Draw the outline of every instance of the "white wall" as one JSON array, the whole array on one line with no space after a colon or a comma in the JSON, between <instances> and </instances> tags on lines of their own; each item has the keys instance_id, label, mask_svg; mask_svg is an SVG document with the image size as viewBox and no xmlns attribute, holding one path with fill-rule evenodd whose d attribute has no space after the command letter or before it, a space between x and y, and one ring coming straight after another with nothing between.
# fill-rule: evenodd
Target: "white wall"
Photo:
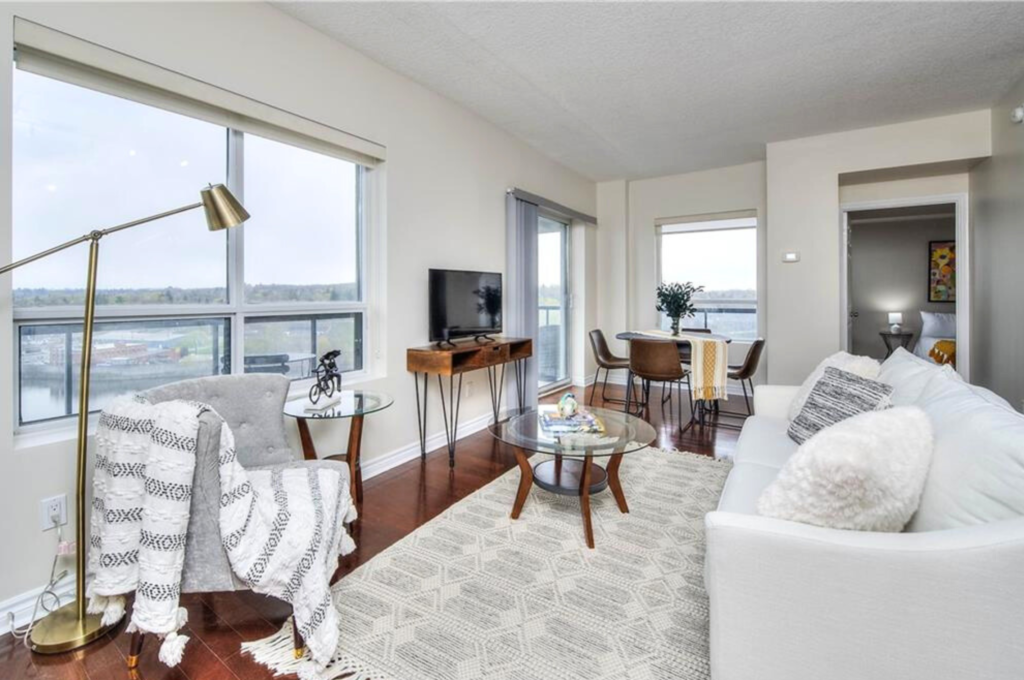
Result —
<instances>
[{"instance_id":1,"label":"white wall","mask_svg":"<svg viewBox=\"0 0 1024 680\"><path fill-rule=\"evenodd\" d=\"M840 306L840 278L839 175L846 173L982 158L991 154L991 118L986 110L769 144L767 148L767 206L769 222L766 257L769 306L767 312L768 380L773 383L800 383L820 359L839 349L841 324L846 322ZM800 251L801 262L789 264L780 261L783 251Z\"/></svg>"},{"instance_id":2,"label":"white wall","mask_svg":"<svg viewBox=\"0 0 1024 680\"><path fill-rule=\"evenodd\" d=\"M595 184L552 161L472 113L263 4L17 4L0 6L0 44L11 46L13 17L19 16L381 143L388 148L386 219L386 302L381 320L387 343L370 351L380 351L386 377L365 386L393 394L395 406L366 420L363 446L364 464L417 442L412 378L405 370L405 349L427 341L427 270L430 266L503 271L505 259L505 189L514 185L588 214L596 213ZM70 430L49 445L30 446L23 440L15 450L12 428L13 362L0 360L0 500L0 544L5 546L0 569L0 601L43 583L52 553L53 535L40 532L36 525L38 500L48 495L73 492L74 444ZM9 261L11 200L10 153L0 155L0 260ZM0 149L9 149L11 122L11 50L6 48L0 68ZM470 377L471 397L463 400L461 419L464 423L489 412L485 375ZM330 423L312 432L321 452L343 451L347 427ZM0 281L0 324L11 329L10 278ZM12 357L12 333L0 333L0 356ZM428 433L442 432L440 409L432 411Z\"/></svg>"},{"instance_id":3,"label":"white wall","mask_svg":"<svg viewBox=\"0 0 1024 680\"><path fill-rule=\"evenodd\" d=\"M631 181L611 181L598 184L599 258L600 279L598 286L600 293L599 326L605 333L614 349L624 354L628 348L613 339L621 331L658 327L658 316L654 306L657 283L657 241L655 223L657 219L756 209L758 216L759 244L762 251L765 238L765 163L756 162L699 172ZM759 327L763 335L766 308L764 265L759 266ZM750 345L746 343L733 343L730 348L730 362L740 363Z\"/></svg>"},{"instance_id":4,"label":"white wall","mask_svg":"<svg viewBox=\"0 0 1024 680\"><path fill-rule=\"evenodd\" d=\"M841 204L875 202L934 196L943 196L969 193L969 173L963 172L954 174L886 181L849 184L843 184L843 176L840 177L839 199Z\"/></svg>"},{"instance_id":5,"label":"white wall","mask_svg":"<svg viewBox=\"0 0 1024 680\"><path fill-rule=\"evenodd\" d=\"M1018 409L1024 408L1024 317L1020 292L1024 289L1024 268L1020 265L1024 249L1024 125L1010 122L1010 110L1024 102L1024 79L1015 85L993 108L991 114L992 140L992 157L977 166L970 174L971 210L973 218L973 258L974 284L972 330L972 380L991 389L1010 401Z\"/></svg>"}]
</instances>

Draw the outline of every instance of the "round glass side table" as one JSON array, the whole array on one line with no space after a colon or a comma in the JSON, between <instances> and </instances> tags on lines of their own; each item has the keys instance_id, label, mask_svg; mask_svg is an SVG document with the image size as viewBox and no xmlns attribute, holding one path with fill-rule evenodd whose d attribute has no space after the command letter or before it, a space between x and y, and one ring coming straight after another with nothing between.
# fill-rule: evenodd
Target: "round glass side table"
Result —
<instances>
[{"instance_id":1,"label":"round glass side table","mask_svg":"<svg viewBox=\"0 0 1024 680\"><path fill-rule=\"evenodd\" d=\"M346 454L324 456L325 460L345 461L348 465L350 476L351 494L357 505L361 505L363 498L362 479L360 458L361 442L364 416L388 408L394 400L387 394L364 390L344 390L339 393L341 400L324 410L307 410L313 406L306 397L286 402L283 410L285 415L296 419L305 460L315 460L319 459L308 426L308 420L330 420L351 418L348 446Z\"/></svg>"}]
</instances>

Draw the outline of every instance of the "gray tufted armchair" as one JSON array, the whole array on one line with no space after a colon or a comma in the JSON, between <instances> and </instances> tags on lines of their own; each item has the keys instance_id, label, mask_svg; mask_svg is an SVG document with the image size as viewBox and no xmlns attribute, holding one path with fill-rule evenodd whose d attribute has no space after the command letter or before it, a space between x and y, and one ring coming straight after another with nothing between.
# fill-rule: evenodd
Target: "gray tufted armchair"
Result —
<instances>
[{"instance_id":1,"label":"gray tufted armchair","mask_svg":"<svg viewBox=\"0 0 1024 680\"><path fill-rule=\"evenodd\" d=\"M290 380L282 375L251 374L236 376L217 376L183 381L149 390L142 395L154 403L175 400L197 401L210 405L217 413L208 412L201 417L198 435L197 456L181 586L182 593L244 590L248 587L233 573L221 543L219 520L220 485L218 459L221 426L226 422L234 434L237 460L247 470L305 467L327 467L338 470L343 476L342 488L347 490L349 472L346 464L333 461L306 461L290 448L285 435L283 409L289 388ZM128 666L134 668L143 639L137 634L133 639ZM302 641L296 637L296 655L302 654Z\"/></svg>"}]
</instances>

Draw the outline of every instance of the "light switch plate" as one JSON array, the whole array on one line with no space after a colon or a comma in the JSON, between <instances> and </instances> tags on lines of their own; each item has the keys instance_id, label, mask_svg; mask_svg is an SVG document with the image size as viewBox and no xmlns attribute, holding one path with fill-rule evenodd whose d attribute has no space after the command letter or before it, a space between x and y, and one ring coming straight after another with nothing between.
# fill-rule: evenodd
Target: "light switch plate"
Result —
<instances>
[{"instance_id":1,"label":"light switch plate","mask_svg":"<svg viewBox=\"0 0 1024 680\"><path fill-rule=\"evenodd\" d=\"M787 251L782 254L782 263L795 263L800 261L800 255L799 251Z\"/></svg>"}]
</instances>

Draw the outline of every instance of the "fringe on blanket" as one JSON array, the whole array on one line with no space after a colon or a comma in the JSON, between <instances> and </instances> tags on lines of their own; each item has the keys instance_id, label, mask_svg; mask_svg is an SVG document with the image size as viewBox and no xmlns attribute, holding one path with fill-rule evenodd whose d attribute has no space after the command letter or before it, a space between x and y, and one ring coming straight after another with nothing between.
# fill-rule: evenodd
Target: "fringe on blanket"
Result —
<instances>
[{"instance_id":1,"label":"fringe on blanket","mask_svg":"<svg viewBox=\"0 0 1024 680\"><path fill-rule=\"evenodd\" d=\"M333 680L344 677L348 680L388 680L385 676L369 668L359 661L347 655L337 653L323 670L318 669L315 663L306 656L296 659L294 653L293 619L289 618L278 632L266 638L241 644L242 651L248 654L258 663L268 668L277 675L295 674L302 680Z\"/></svg>"}]
</instances>

